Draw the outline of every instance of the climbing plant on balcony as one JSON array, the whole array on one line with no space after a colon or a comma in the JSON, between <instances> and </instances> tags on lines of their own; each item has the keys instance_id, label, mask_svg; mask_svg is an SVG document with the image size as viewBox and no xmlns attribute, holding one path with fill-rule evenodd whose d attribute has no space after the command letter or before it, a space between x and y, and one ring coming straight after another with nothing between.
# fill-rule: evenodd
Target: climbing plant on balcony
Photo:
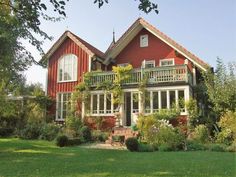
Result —
<instances>
[{"instance_id":1,"label":"climbing plant on balcony","mask_svg":"<svg viewBox=\"0 0 236 177\"><path fill-rule=\"evenodd\" d=\"M129 80L131 78L131 74L130 73L133 68L130 64L124 67L118 66L114 66L113 65L112 70L115 74L115 78L113 82L114 86L113 84L112 94L113 92L113 103L118 105L122 104L122 94L123 96L122 84Z\"/></svg>"}]
</instances>

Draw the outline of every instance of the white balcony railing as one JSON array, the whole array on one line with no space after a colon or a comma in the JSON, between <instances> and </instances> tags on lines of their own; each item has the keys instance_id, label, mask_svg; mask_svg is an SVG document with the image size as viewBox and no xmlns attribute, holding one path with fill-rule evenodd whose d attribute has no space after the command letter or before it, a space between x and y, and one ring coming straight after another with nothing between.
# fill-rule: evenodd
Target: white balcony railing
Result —
<instances>
[{"instance_id":1,"label":"white balcony railing","mask_svg":"<svg viewBox=\"0 0 236 177\"><path fill-rule=\"evenodd\" d=\"M191 84L192 84L192 74L189 70L187 65L174 65L176 66L157 67L151 68L137 69L133 69L130 74L130 78L126 80L121 84L124 85L132 85L139 84L145 76L147 79L148 84L170 83L182 82L185 82ZM101 83L108 80L112 82L115 78L116 77L114 72L110 71L105 71L101 72L97 72L91 73L91 81L90 79L91 86L96 86Z\"/></svg>"}]
</instances>

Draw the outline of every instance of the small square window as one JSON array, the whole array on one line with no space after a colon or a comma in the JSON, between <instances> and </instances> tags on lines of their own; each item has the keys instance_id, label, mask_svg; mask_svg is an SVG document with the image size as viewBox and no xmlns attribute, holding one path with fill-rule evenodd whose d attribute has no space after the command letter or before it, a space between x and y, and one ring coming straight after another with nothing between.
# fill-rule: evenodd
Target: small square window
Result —
<instances>
[{"instance_id":1,"label":"small square window","mask_svg":"<svg viewBox=\"0 0 236 177\"><path fill-rule=\"evenodd\" d=\"M141 35L140 38L140 47L147 47L148 45L148 35Z\"/></svg>"}]
</instances>

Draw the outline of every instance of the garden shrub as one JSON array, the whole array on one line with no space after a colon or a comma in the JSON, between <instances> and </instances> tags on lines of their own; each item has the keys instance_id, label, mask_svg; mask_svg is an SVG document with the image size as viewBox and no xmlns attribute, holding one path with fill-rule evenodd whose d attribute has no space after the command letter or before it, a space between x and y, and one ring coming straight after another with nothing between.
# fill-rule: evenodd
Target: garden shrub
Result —
<instances>
[{"instance_id":1,"label":"garden shrub","mask_svg":"<svg viewBox=\"0 0 236 177\"><path fill-rule=\"evenodd\" d=\"M216 133L216 141L214 142L218 143L222 143L228 145L230 145L232 143L233 139L233 135L231 130L229 129L222 129L221 132Z\"/></svg>"},{"instance_id":2,"label":"garden shrub","mask_svg":"<svg viewBox=\"0 0 236 177\"><path fill-rule=\"evenodd\" d=\"M164 109L161 109L160 111L153 114L154 118L158 120L171 120L177 118L177 116L181 115L180 114L180 110L176 108L172 108L174 109L166 109L168 110Z\"/></svg>"},{"instance_id":3,"label":"garden shrub","mask_svg":"<svg viewBox=\"0 0 236 177\"><path fill-rule=\"evenodd\" d=\"M82 128L83 124L80 117L77 117L73 115L71 115L67 117L66 120L66 131L65 129L67 135L73 138L74 137L76 137L80 135L80 129Z\"/></svg>"},{"instance_id":4,"label":"garden shrub","mask_svg":"<svg viewBox=\"0 0 236 177\"><path fill-rule=\"evenodd\" d=\"M12 135L14 131L14 128L8 127L0 127L0 137L6 137Z\"/></svg>"},{"instance_id":5,"label":"garden shrub","mask_svg":"<svg viewBox=\"0 0 236 177\"><path fill-rule=\"evenodd\" d=\"M206 126L201 124L201 125L196 126L193 133L193 138L194 140L199 142L201 143L205 143L209 141L209 134L208 130Z\"/></svg>"},{"instance_id":6,"label":"garden shrub","mask_svg":"<svg viewBox=\"0 0 236 177\"><path fill-rule=\"evenodd\" d=\"M102 132L99 130L95 131L97 130L93 131L92 132L92 140L95 141L104 142L108 139L109 135L109 133L107 132Z\"/></svg>"},{"instance_id":7,"label":"garden shrub","mask_svg":"<svg viewBox=\"0 0 236 177\"><path fill-rule=\"evenodd\" d=\"M69 144L69 140L67 136L65 135L61 135L57 137L56 140L56 145L60 147L63 147L68 145Z\"/></svg>"},{"instance_id":8,"label":"garden shrub","mask_svg":"<svg viewBox=\"0 0 236 177\"><path fill-rule=\"evenodd\" d=\"M208 144L207 146L208 150L213 151L222 152L226 151L226 148L227 146L223 144Z\"/></svg>"},{"instance_id":9,"label":"garden shrub","mask_svg":"<svg viewBox=\"0 0 236 177\"><path fill-rule=\"evenodd\" d=\"M51 141L54 140L57 136L59 132L60 128L59 126L53 123L48 123L47 125L46 123L42 126L40 134L40 139Z\"/></svg>"},{"instance_id":10,"label":"garden shrub","mask_svg":"<svg viewBox=\"0 0 236 177\"><path fill-rule=\"evenodd\" d=\"M161 144L158 148L159 151L164 151L162 152L168 151L172 151L176 149L172 149L174 148L167 144Z\"/></svg>"},{"instance_id":11,"label":"garden shrub","mask_svg":"<svg viewBox=\"0 0 236 177\"><path fill-rule=\"evenodd\" d=\"M233 142L230 146L226 147L226 151L231 152L236 152L236 142Z\"/></svg>"},{"instance_id":12,"label":"garden shrub","mask_svg":"<svg viewBox=\"0 0 236 177\"><path fill-rule=\"evenodd\" d=\"M127 149L132 152L134 151L138 151L139 144L137 138L133 137L129 137L131 138L127 138L125 142Z\"/></svg>"},{"instance_id":13,"label":"garden shrub","mask_svg":"<svg viewBox=\"0 0 236 177\"><path fill-rule=\"evenodd\" d=\"M152 145L144 143L139 143L138 148L138 152L151 152L155 151L154 147Z\"/></svg>"},{"instance_id":14,"label":"garden shrub","mask_svg":"<svg viewBox=\"0 0 236 177\"><path fill-rule=\"evenodd\" d=\"M205 145L193 140L187 140L186 144L188 152L189 151L196 151L203 150L207 150L207 147Z\"/></svg>"},{"instance_id":15,"label":"garden shrub","mask_svg":"<svg viewBox=\"0 0 236 177\"><path fill-rule=\"evenodd\" d=\"M68 139L68 141L67 145L69 146L73 146L82 144L82 142L80 138L71 138L73 139Z\"/></svg>"},{"instance_id":16,"label":"garden shrub","mask_svg":"<svg viewBox=\"0 0 236 177\"><path fill-rule=\"evenodd\" d=\"M90 128L87 126L83 126L81 129L81 133L82 137L85 142L88 142L92 140L92 136Z\"/></svg>"},{"instance_id":17,"label":"garden shrub","mask_svg":"<svg viewBox=\"0 0 236 177\"><path fill-rule=\"evenodd\" d=\"M20 138L25 139L38 139L41 133L42 123L36 122L31 122L27 123L25 127L20 133Z\"/></svg>"}]
</instances>

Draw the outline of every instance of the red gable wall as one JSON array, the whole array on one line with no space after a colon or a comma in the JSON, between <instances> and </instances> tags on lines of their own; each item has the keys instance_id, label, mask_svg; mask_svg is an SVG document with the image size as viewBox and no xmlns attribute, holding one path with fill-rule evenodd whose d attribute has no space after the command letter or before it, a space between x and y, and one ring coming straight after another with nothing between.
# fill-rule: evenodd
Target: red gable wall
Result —
<instances>
[{"instance_id":1,"label":"red gable wall","mask_svg":"<svg viewBox=\"0 0 236 177\"><path fill-rule=\"evenodd\" d=\"M145 29L142 29L125 48L121 51L119 55L115 58L116 64L126 63L130 63L134 68L140 68L143 60L155 60L156 67L160 65L159 64L160 59L175 58L175 65L179 65L184 64L185 57L179 54L176 54L175 50L155 36ZM140 35L146 35L144 34L148 34L148 47L140 47ZM111 66L108 68L111 69Z\"/></svg>"},{"instance_id":2,"label":"red gable wall","mask_svg":"<svg viewBox=\"0 0 236 177\"><path fill-rule=\"evenodd\" d=\"M48 83L47 92L49 96L55 99L56 99L56 93L59 92L69 92L73 91L74 86L76 86L82 79L82 75L83 73L88 71L88 65L89 61L88 58L89 58L88 54L72 41L71 39L67 38L63 43L54 53L50 58L49 60L48 71ZM57 73L58 61L64 54L75 54L78 58L78 81L76 82L67 82L57 83Z\"/></svg>"}]
</instances>

